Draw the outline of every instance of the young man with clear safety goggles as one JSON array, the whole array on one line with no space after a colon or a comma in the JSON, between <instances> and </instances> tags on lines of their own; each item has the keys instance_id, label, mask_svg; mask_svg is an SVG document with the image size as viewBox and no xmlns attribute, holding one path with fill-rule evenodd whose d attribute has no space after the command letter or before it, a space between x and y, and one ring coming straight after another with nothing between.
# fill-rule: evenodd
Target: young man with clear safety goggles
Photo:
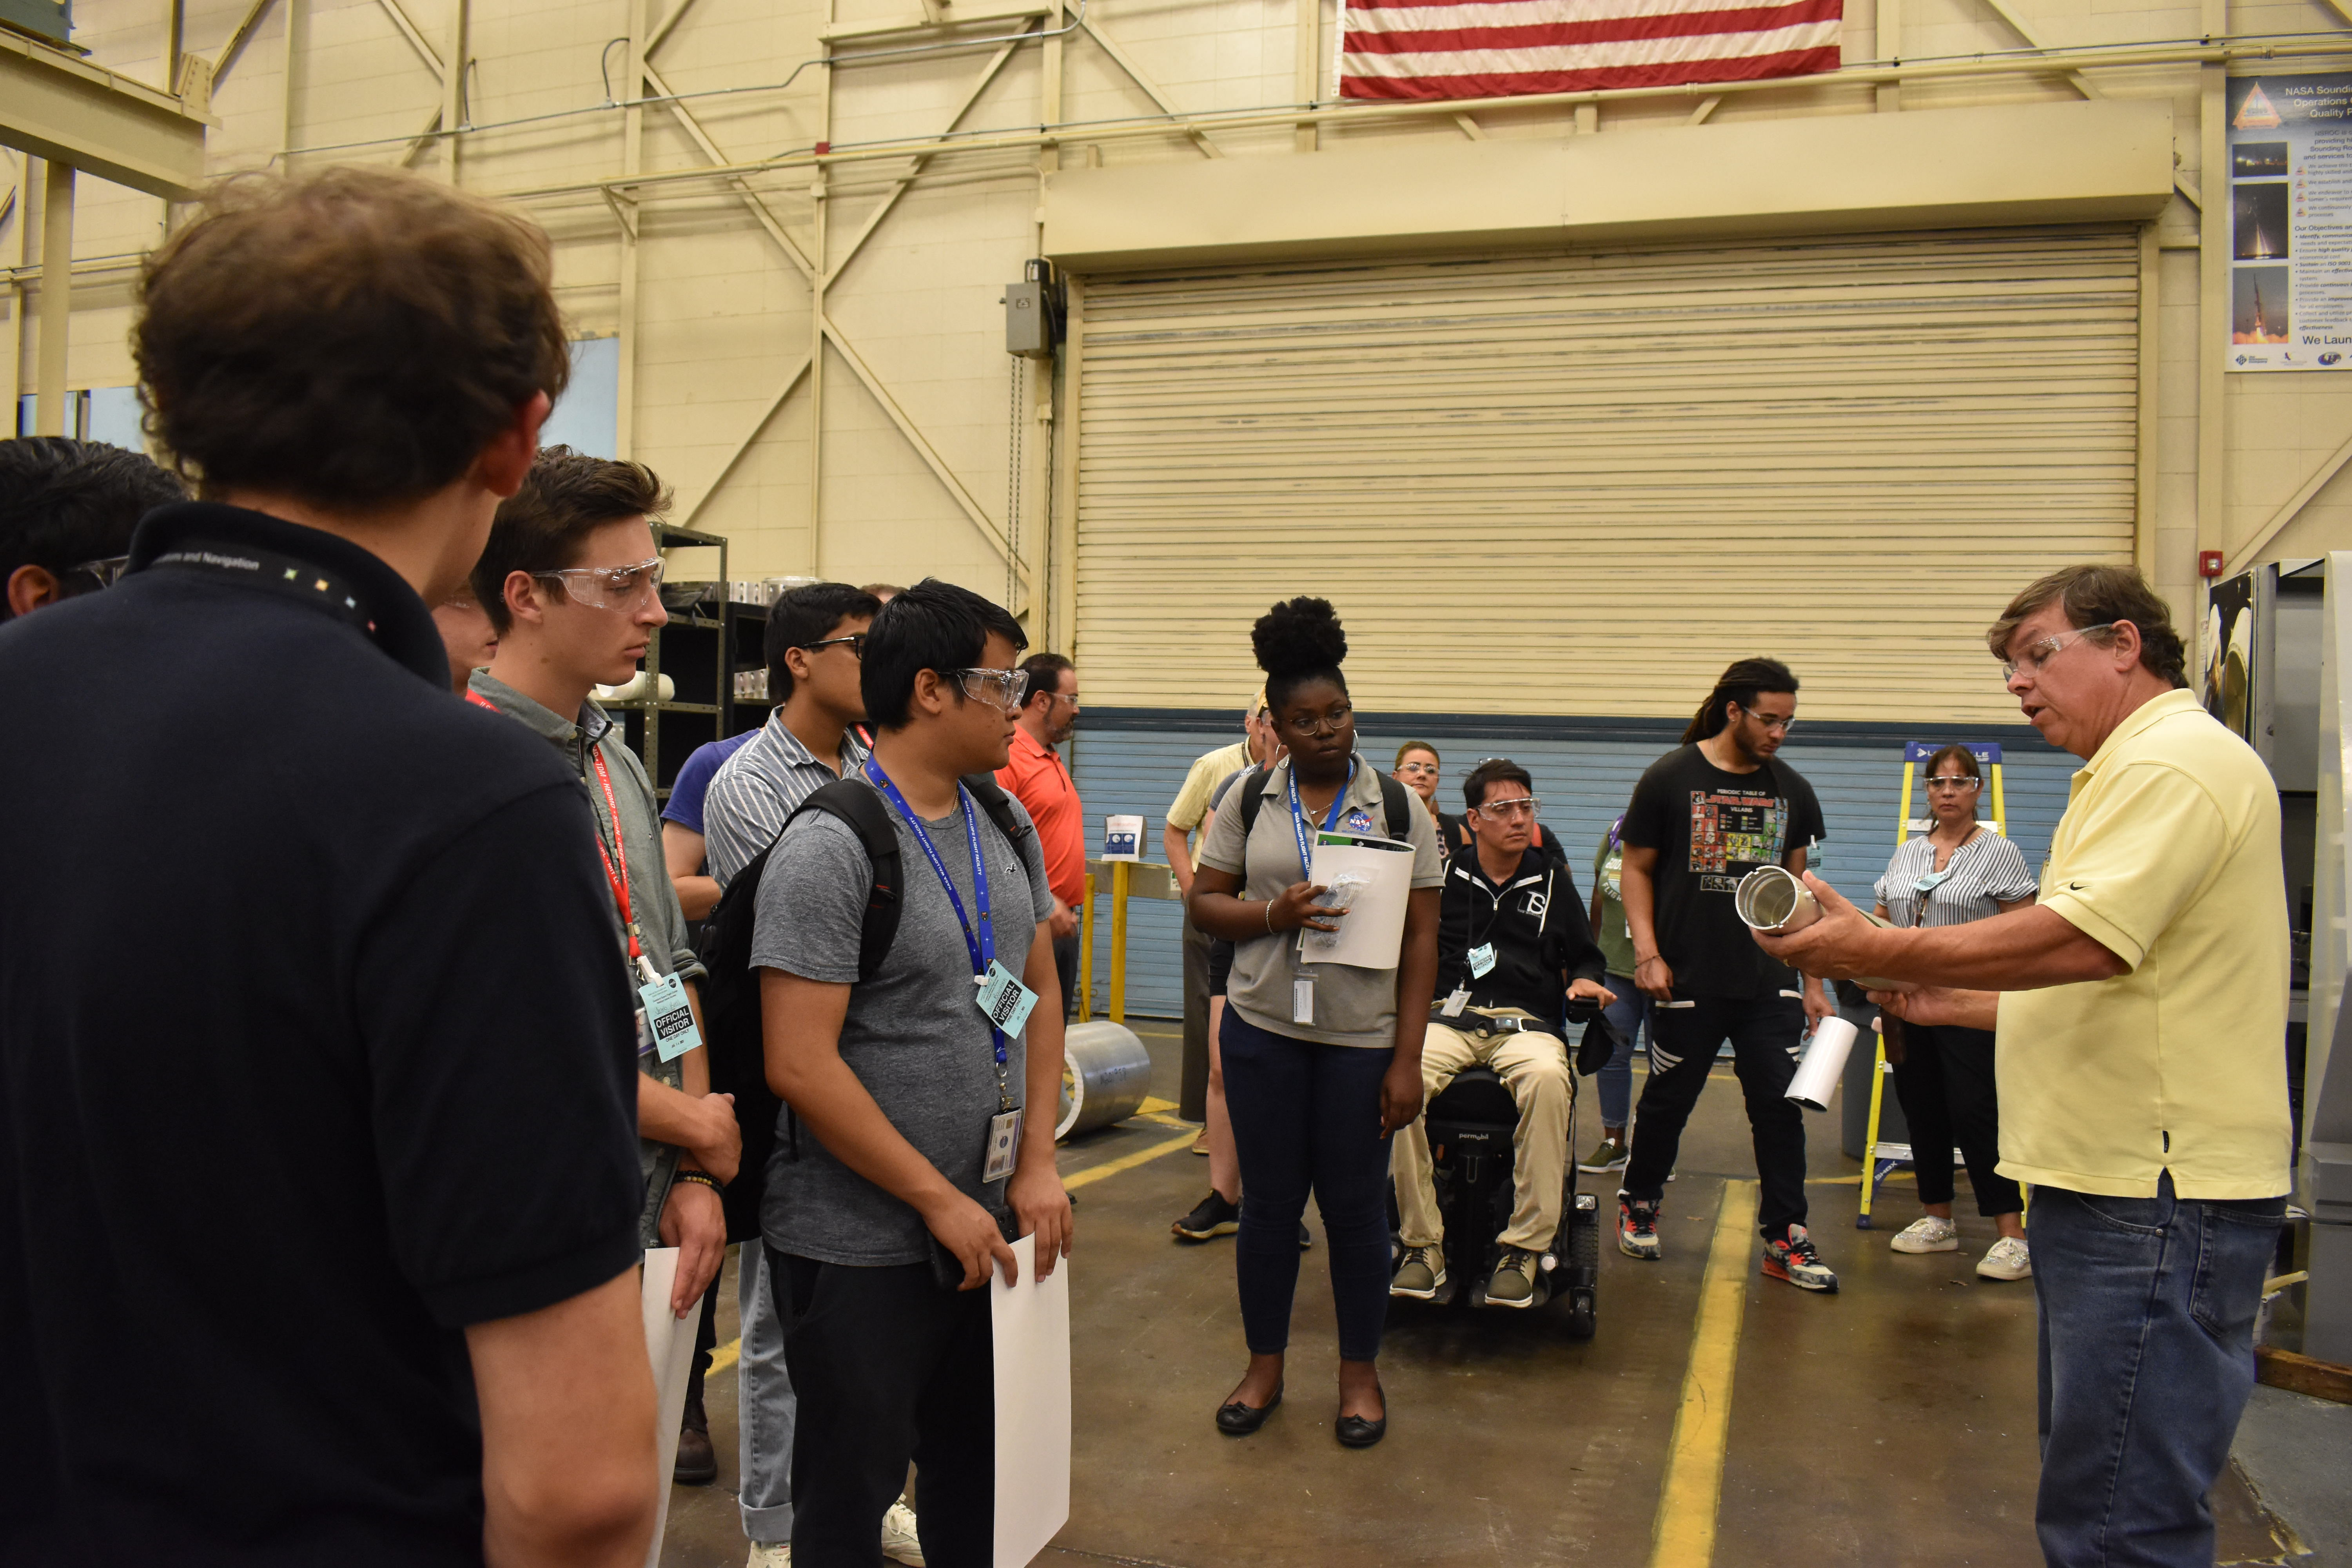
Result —
<instances>
[{"instance_id":1,"label":"young man with clear safety goggles","mask_svg":"<svg viewBox=\"0 0 2352 1568\"><path fill-rule=\"evenodd\" d=\"M638 1116L644 1196L639 1243L683 1249L670 1305L680 1317L698 1303L722 1262L726 1242L719 1189L734 1176L741 1144L730 1097L710 1095L694 982L703 974L662 855L656 793L640 760L625 743L621 730L589 696L593 686L626 683L667 616L658 591L664 569L646 518L667 507L668 496L650 470L554 447L541 452L520 490L501 504L471 582L500 639L489 667L472 675L466 700L517 720L551 744L581 779L592 811L622 967L638 1014Z\"/></svg>"}]
</instances>

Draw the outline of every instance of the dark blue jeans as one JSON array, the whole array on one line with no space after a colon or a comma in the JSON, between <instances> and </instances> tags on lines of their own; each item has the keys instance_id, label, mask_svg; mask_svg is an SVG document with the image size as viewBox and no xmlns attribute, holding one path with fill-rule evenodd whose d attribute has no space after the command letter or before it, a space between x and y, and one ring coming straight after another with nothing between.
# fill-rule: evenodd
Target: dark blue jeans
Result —
<instances>
[{"instance_id":1,"label":"dark blue jeans","mask_svg":"<svg viewBox=\"0 0 2352 1568\"><path fill-rule=\"evenodd\" d=\"M2284 1198L2243 1201L2179 1200L2167 1173L2154 1199L2114 1198L2048 1186L2034 1187L2028 1220L2039 1316L2039 1425L2043 1462L2036 1513L2037 1532L2050 1568L2210 1568L2215 1558L2215 1526L2205 1497L2227 1458L2256 1373L2250 1335L2284 1213Z\"/></svg>"},{"instance_id":2,"label":"dark blue jeans","mask_svg":"<svg viewBox=\"0 0 2352 1568\"><path fill-rule=\"evenodd\" d=\"M1380 1088L1394 1056L1391 1050L1307 1043L1259 1028L1227 1004L1220 1035L1223 1074L1244 1186L1235 1270L1246 1339L1252 1353L1279 1353L1286 1345L1300 1255L1297 1234L1311 1188L1324 1220L1341 1358L1370 1362L1378 1354L1387 1307L1391 1255L1387 1209L1389 1138L1381 1129Z\"/></svg>"},{"instance_id":3,"label":"dark blue jeans","mask_svg":"<svg viewBox=\"0 0 2352 1568\"><path fill-rule=\"evenodd\" d=\"M1632 977L1612 973L1606 974L1602 984L1619 999L1605 1009L1606 1019L1622 1036L1622 1045L1597 1074L1601 1115L1604 1127L1625 1128L1630 1121L1633 1059L1645 1025L1652 1021L1653 1000L1638 989Z\"/></svg>"}]
</instances>

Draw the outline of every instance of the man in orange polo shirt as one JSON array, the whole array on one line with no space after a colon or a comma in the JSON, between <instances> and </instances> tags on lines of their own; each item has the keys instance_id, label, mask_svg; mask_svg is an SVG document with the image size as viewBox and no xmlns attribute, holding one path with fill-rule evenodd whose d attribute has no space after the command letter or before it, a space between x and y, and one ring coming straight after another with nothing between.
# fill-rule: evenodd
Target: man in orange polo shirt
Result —
<instances>
[{"instance_id":1,"label":"man in orange polo shirt","mask_svg":"<svg viewBox=\"0 0 2352 1568\"><path fill-rule=\"evenodd\" d=\"M1050 930L1066 1010L1075 1013L1079 949L1077 908L1084 899L1086 839L1081 803L1069 772L1055 748L1071 737L1079 713L1077 672L1068 658L1049 652L1033 655L1021 665L1028 679L1007 764L995 774L1001 785L1019 799L1035 825L1054 904Z\"/></svg>"}]
</instances>

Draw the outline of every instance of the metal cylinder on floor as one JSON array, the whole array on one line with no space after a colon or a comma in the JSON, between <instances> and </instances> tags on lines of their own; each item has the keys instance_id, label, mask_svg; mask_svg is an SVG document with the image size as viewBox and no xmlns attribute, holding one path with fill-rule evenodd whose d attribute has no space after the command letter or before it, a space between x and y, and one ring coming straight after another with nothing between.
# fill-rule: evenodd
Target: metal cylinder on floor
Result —
<instances>
[{"instance_id":1,"label":"metal cylinder on floor","mask_svg":"<svg viewBox=\"0 0 2352 1568\"><path fill-rule=\"evenodd\" d=\"M1069 1025L1066 1032L1065 1069L1055 1136L1057 1140L1106 1127L1139 1111L1148 1092L1152 1069L1149 1053L1137 1035L1123 1025L1104 1019Z\"/></svg>"}]
</instances>

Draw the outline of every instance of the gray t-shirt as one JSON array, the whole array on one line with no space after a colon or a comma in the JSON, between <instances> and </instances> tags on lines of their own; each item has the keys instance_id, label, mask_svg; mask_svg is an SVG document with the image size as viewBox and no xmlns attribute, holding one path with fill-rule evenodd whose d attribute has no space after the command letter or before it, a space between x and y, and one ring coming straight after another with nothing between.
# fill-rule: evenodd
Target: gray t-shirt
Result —
<instances>
[{"instance_id":1,"label":"gray t-shirt","mask_svg":"<svg viewBox=\"0 0 2352 1568\"><path fill-rule=\"evenodd\" d=\"M897 1130L958 1188L996 1213L1004 1210L1003 1182L981 1184L988 1121L999 1110L999 1087L990 1028L976 1005L972 963L953 908L910 828L895 812L905 888L896 940L876 976L858 983L860 933L873 868L853 828L830 814L808 813L792 823L771 855L760 884L751 963L816 981L853 985L839 1040L840 1055ZM782 1251L839 1265L878 1267L924 1262L929 1232L916 1209L842 1164L805 1124L785 1124L771 1160L761 1216L765 1243ZM978 806L973 807L990 883L996 959L1021 976L1039 923L1051 916L1053 902L1034 831L1021 834L1018 853ZM970 919L978 920L969 840L960 813L924 825ZM1024 1101L1025 1043L1018 1036L1008 1042L1003 1087L1016 1107ZM1027 825L1026 814L1013 801L1014 819Z\"/></svg>"},{"instance_id":2,"label":"gray t-shirt","mask_svg":"<svg viewBox=\"0 0 2352 1568\"><path fill-rule=\"evenodd\" d=\"M1260 1028L1293 1038L1332 1045L1386 1049L1394 1047L1397 971L1327 963L1300 965L1297 931L1236 942L1226 1004ZM1244 844L1240 801L1230 793L1217 811L1199 858L1202 867L1243 876L1242 898L1252 902L1271 899L1305 877L1286 793L1290 765L1286 759L1265 779L1256 820ZM1379 775L1360 752L1339 825L1347 831L1381 833L1387 825ZM1430 813L1409 801L1408 832L1412 849L1412 889L1442 889L1444 869ZM1292 1023L1293 983L1309 975L1316 981L1313 1024Z\"/></svg>"}]
</instances>

